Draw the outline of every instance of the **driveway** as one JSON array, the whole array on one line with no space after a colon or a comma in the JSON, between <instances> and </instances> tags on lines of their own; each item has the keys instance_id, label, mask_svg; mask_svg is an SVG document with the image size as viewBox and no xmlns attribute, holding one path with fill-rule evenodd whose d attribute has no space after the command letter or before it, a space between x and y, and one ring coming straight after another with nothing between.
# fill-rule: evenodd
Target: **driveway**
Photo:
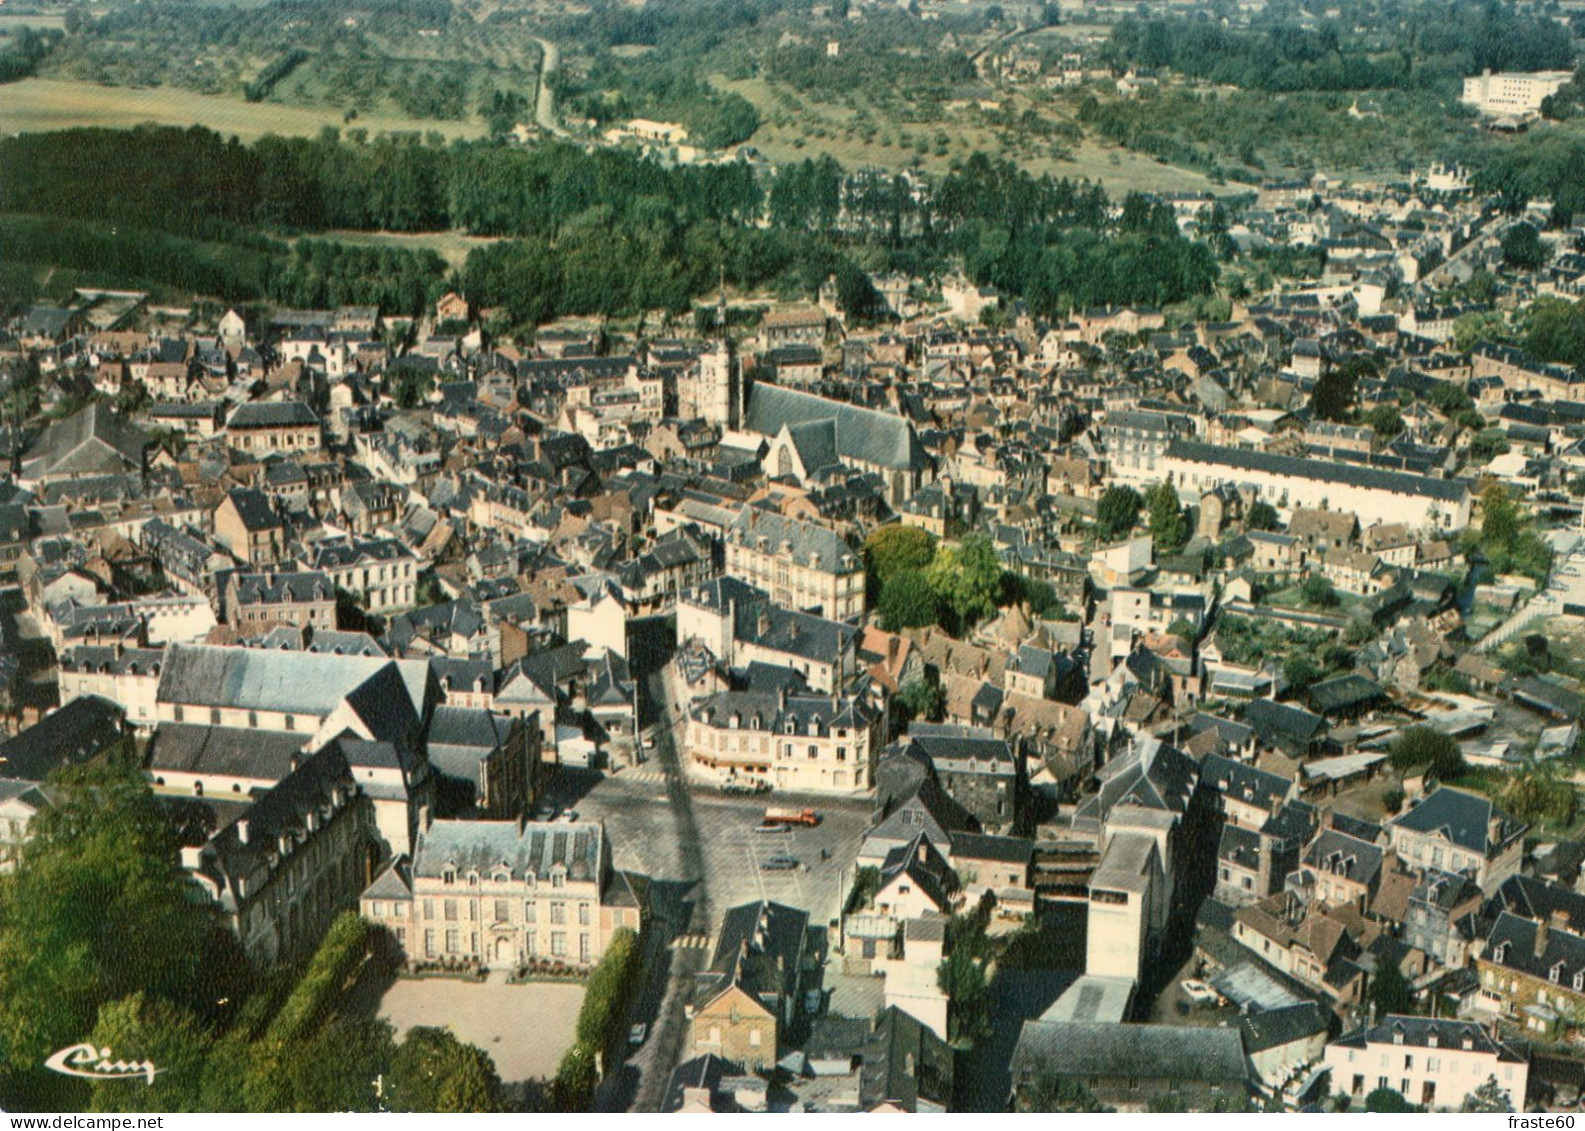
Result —
<instances>
[{"instance_id":1,"label":"driveway","mask_svg":"<svg viewBox=\"0 0 1585 1131\"><path fill-rule=\"evenodd\" d=\"M503 1083L510 1084L553 1078L562 1057L574 1042L576 1019L585 993L582 983L544 983L506 984L503 972L482 984L447 978L397 979L381 999L377 1015L391 1023L399 1038L411 1027L430 1026L450 1029L460 1040L477 1045L491 1055Z\"/></svg>"}]
</instances>

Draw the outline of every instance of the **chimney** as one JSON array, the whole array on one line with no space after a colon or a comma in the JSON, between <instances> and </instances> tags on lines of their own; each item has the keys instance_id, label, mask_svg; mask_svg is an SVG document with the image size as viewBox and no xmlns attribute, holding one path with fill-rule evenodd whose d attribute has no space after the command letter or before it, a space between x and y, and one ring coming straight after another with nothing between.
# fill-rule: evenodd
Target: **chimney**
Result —
<instances>
[{"instance_id":1,"label":"chimney","mask_svg":"<svg viewBox=\"0 0 1585 1131\"><path fill-rule=\"evenodd\" d=\"M180 851L181 867L187 871L197 871L201 863L202 846L183 846Z\"/></svg>"},{"instance_id":2,"label":"chimney","mask_svg":"<svg viewBox=\"0 0 1585 1131\"><path fill-rule=\"evenodd\" d=\"M1538 960L1544 956L1550 940L1550 929L1547 921L1543 920L1536 923L1534 939L1534 957Z\"/></svg>"},{"instance_id":3,"label":"chimney","mask_svg":"<svg viewBox=\"0 0 1585 1131\"><path fill-rule=\"evenodd\" d=\"M1561 908L1557 908L1552 910L1549 917L1550 924L1553 929L1565 930L1569 930L1569 918L1567 912Z\"/></svg>"},{"instance_id":4,"label":"chimney","mask_svg":"<svg viewBox=\"0 0 1585 1131\"><path fill-rule=\"evenodd\" d=\"M246 845L248 841L249 822L247 818L243 818L235 821L235 826L239 843Z\"/></svg>"},{"instance_id":5,"label":"chimney","mask_svg":"<svg viewBox=\"0 0 1585 1131\"><path fill-rule=\"evenodd\" d=\"M888 666L895 664L900 647L900 638L895 635L888 636L887 655Z\"/></svg>"}]
</instances>

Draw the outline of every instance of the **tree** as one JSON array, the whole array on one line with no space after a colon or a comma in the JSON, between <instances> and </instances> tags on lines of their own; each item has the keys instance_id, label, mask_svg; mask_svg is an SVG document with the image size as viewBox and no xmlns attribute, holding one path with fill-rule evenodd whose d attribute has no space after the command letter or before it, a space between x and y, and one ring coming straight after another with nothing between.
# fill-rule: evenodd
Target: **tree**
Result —
<instances>
[{"instance_id":1,"label":"tree","mask_svg":"<svg viewBox=\"0 0 1585 1131\"><path fill-rule=\"evenodd\" d=\"M944 547L938 549L935 559L925 574L943 612L949 612L958 628L965 629L994 613L996 598L1000 591L1003 568L994 544L985 535L969 535L956 548Z\"/></svg>"},{"instance_id":2,"label":"tree","mask_svg":"<svg viewBox=\"0 0 1585 1131\"><path fill-rule=\"evenodd\" d=\"M1347 422L1352 414L1358 382L1361 377L1374 376L1379 372L1379 366L1373 358L1367 355L1354 355L1326 369L1318 380L1311 397L1311 408L1317 417L1336 422Z\"/></svg>"},{"instance_id":3,"label":"tree","mask_svg":"<svg viewBox=\"0 0 1585 1131\"><path fill-rule=\"evenodd\" d=\"M1440 780L1455 778L1464 772L1465 766L1462 754L1455 740L1444 732L1427 725L1415 725L1402 730L1389 748L1389 762L1402 773L1424 768Z\"/></svg>"},{"instance_id":4,"label":"tree","mask_svg":"<svg viewBox=\"0 0 1585 1131\"><path fill-rule=\"evenodd\" d=\"M1250 529L1258 531L1275 531L1279 525L1279 515L1275 508L1263 500L1255 502L1250 508L1247 520L1247 524Z\"/></svg>"},{"instance_id":5,"label":"tree","mask_svg":"<svg viewBox=\"0 0 1585 1131\"><path fill-rule=\"evenodd\" d=\"M882 586L895 575L907 570L921 571L928 567L935 556L937 545L935 536L922 528L898 523L884 526L872 533L865 541L863 552L866 563L877 584Z\"/></svg>"},{"instance_id":6,"label":"tree","mask_svg":"<svg viewBox=\"0 0 1585 1131\"><path fill-rule=\"evenodd\" d=\"M102 1112L195 1112L205 1110L203 1086L205 1065L212 1042L197 1017L185 1008L138 993L100 1007L98 1020L88 1040L97 1048L111 1048L117 1060L147 1062L156 1068L156 1076L145 1086L134 1086L123 1080L95 1081L91 1086L90 1110Z\"/></svg>"},{"instance_id":7,"label":"tree","mask_svg":"<svg viewBox=\"0 0 1585 1131\"><path fill-rule=\"evenodd\" d=\"M1481 490L1481 541L1492 546L1509 546L1518 538L1524 527L1523 519L1509 489L1500 481L1492 479Z\"/></svg>"},{"instance_id":8,"label":"tree","mask_svg":"<svg viewBox=\"0 0 1585 1131\"><path fill-rule=\"evenodd\" d=\"M1366 415L1366 422L1375 432L1377 436L1383 439L1390 439L1402 433L1405 429L1406 425L1397 407L1392 405L1379 405Z\"/></svg>"},{"instance_id":9,"label":"tree","mask_svg":"<svg viewBox=\"0 0 1585 1131\"><path fill-rule=\"evenodd\" d=\"M1158 549L1170 552L1180 548L1188 538L1187 523L1176 490L1168 480L1152 487L1148 494L1149 526L1152 537Z\"/></svg>"},{"instance_id":10,"label":"tree","mask_svg":"<svg viewBox=\"0 0 1585 1131\"><path fill-rule=\"evenodd\" d=\"M392 1060L390 1076L390 1108L395 1111L454 1113L501 1112L506 1110L501 1081L489 1056L476 1046L460 1042L449 1030L421 1025L409 1031Z\"/></svg>"},{"instance_id":11,"label":"tree","mask_svg":"<svg viewBox=\"0 0 1585 1131\"><path fill-rule=\"evenodd\" d=\"M1501 251L1504 263L1519 270L1534 271L1543 266L1550 256L1550 251L1541 239L1538 230L1528 223L1521 222L1512 225L1505 231L1501 239Z\"/></svg>"},{"instance_id":12,"label":"tree","mask_svg":"<svg viewBox=\"0 0 1585 1131\"><path fill-rule=\"evenodd\" d=\"M1367 1095L1365 1105L1365 1112L1390 1113L1419 1113L1422 1109L1410 1103L1398 1092L1390 1088L1377 1088Z\"/></svg>"},{"instance_id":13,"label":"tree","mask_svg":"<svg viewBox=\"0 0 1585 1131\"><path fill-rule=\"evenodd\" d=\"M1168 633L1179 637L1192 645L1198 637L1199 633L1194 623L1187 619L1179 617L1168 626Z\"/></svg>"},{"instance_id":14,"label":"tree","mask_svg":"<svg viewBox=\"0 0 1585 1131\"><path fill-rule=\"evenodd\" d=\"M1097 527L1100 538L1104 541L1114 541L1123 537L1133 530L1144 503L1137 491L1128 486L1117 486L1108 489L1099 502L1097 509Z\"/></svg>"},{"instance_id":15,"label":"tree","mask_svg":"<svg viewBox=\"0 0 1585 1131\"><path fill-rule=\"evenodd\" d=\"M942 961L938 971L938 986L948 997L950 1004L949 1038L958 1047L969 1047L988 1034L988 982L983 960L964 949L956 949Z\"/></svg>"},{"instance_id":16,"label":"tree","mask_svg":"<svg viewBox=\"0 0 1585 1131\"><path fill-rule=\"evenodd\" d=\"M0 1065L13 1066L6 1098L22 1107L40 1072L14 1066L37 1066L58 1049L82 1040L93 1029L102 1005L141 993L149 1001L186 1007L202 1017L215 1011L217 1000L242 994L247 964L201 902L193 898L183 873L176 866L176 847L164 811L139 773L110 766L92 766L60 772L51 779L55 804L35 818L19 869L0 883Z\"/></svg>"},{"instance_id":17,"label":"tree","mask_svg":"<svg viewBox=\"0 0 1585 1131\"><path fill-rule=\"evenodd\" d=\"M1305 690L1320 679L1323 674L1322 670L1308 654L1300 652L1289 656L1284 659L1282 666L1284 678L1288 685L1288 690L1296 692Z\"/></svg>"},{"instance_id":18,"label":"tree","mask_svg":"<svg viewBox=\"0 0 1585 1131\"><path fill-rule=\"evenodd\" d=\"M882 628L893 633L906 628L930 626L939 622L940 606L936 591L927 575L919 569L908 569L893 576L882 588L877 608L877 617Z\"/></svg>"},{"instance_id":19,"label":"tree","mask_svg":"<svg viewBox=\"0 0 1585 1131\"><path fill-rule=\"evenodd\" d=\"M1459 1110L1466 1113L1506 1113L1514 1111L1511 1094L1507 1089L1503 1089L1493 1074L1476 1089L1466 1094Z\"/></svg>"},{"instance_id":20,"label":"tree","mask_svg":"<svg viewBox=\"0 0 1585 1131\"><path fill-rule=\"evenodd\" d=\"M933 722L938 721L943 717L945 704L944 693L939 685L926 679L914 679L900 688L894 701L909 720L922 719Z\"/></svg>"},{"instance_id":21,"label":"tree","mask_svg":"<svg viewBox=\"0 0 1585 1131\"><path fill-rule=\"evenodd\" d=\"M1402 1015L1414 1012L1412 992L1408 983L1397 964L1384 958L1379 958L1366 995L1366 1000L1375 1007L1378 1018L1391 1014Z\"/></svg>"},{"instance_id":22,"label":"tree","mask_svg":"<svg viewBox=\"0 0 1585 1131\"><path fill-rule=\"evenodd\" d=\"M1311 574L1301 586L1301 595L1306 604L1318 608L1326 608L1336 606L1340 601L1330 580L1319 574Z\"/></svg>"},{"instance_id":23,"label":"tree","mask_svg":"<svg viewBox=\"0 0 1585 1131\"><path fill-rule=\"evenodd\" d=\"M1506 434L1499 428L1486 428L1477 433L1472 439L1470 445L1471 458L1481 463L1485 463L1498 456L1506 453L1511 449Z\"/></svg>"}]
</instances>

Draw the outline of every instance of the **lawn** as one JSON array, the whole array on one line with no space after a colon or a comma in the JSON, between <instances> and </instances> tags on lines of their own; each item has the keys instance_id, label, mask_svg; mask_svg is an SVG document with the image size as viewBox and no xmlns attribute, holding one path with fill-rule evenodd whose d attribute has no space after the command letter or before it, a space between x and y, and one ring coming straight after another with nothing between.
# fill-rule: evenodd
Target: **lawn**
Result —
<instances>
[{"instance_id":1,"label":"lawn","mask_svg":"<svg viewBox=\"0 0 1585 1131\"><path fill-rule=\"evenodd\" d=\"M366 129L371 136L394 131L437 131L449 137L478 137L485 129L481 122L415 120L395 115L370 114L347 124L338 109L248 103L239 97L197 94L170 87L135 90L74 81L31 78L6 85L0 99L0 134L52 131L84 126L127 128L146 123L181 126L200 125L247 142L267 134L315 136L325 127Z\"/></svg>"}]
</instances>

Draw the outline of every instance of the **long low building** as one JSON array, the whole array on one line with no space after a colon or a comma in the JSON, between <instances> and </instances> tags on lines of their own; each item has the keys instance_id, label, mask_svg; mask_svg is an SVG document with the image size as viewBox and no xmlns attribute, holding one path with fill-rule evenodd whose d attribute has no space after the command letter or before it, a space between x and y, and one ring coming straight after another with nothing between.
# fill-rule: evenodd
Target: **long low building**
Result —
<instances>
[{"instance_id":1,"label":"long low building","mask_svg":"<svg viewBox=\"0 0 1585 1131\"><path fill-rule=\"evenodd\" d=\"M1368 515L1380 522L1401 522L1416 528L1456 531L1469 525L1472 499L1467 482L1253 450L1174 440L1167 448L1161 464L1163 477L1170 475L1182 497L1197 499L1205 492L1221 485L1252 486L1259 498L1280 509L1306 507Z\"/></svg>"}]
</instances>

